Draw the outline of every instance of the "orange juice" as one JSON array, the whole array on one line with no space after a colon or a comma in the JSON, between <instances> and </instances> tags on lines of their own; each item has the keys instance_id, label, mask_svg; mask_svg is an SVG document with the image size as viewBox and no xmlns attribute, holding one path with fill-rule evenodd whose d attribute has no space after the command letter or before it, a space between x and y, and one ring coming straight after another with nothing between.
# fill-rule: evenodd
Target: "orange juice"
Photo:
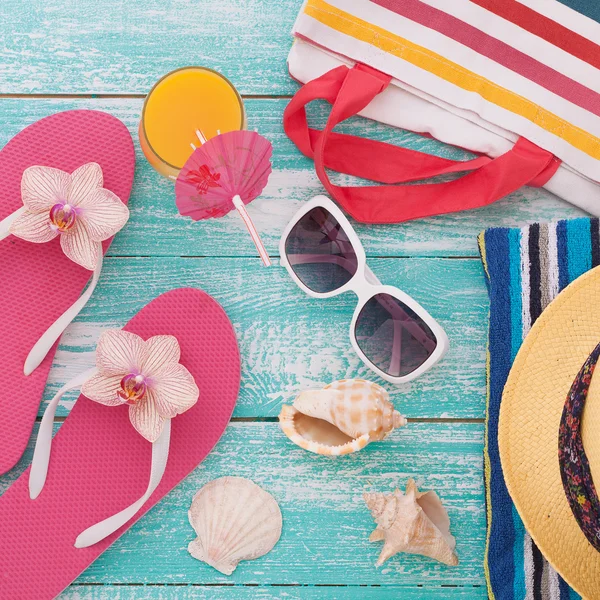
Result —
<instances>
[{"instance_id":1,"label":"orange juice","mask_svg":"<svg viewBox=\"0 0 600 600\"><path fill-rule=\"evenodd\" d=\"M167 74L155 84L145 100L139 128L140 143L143 151L150 164L160 173L166 176L176 177L195 147L200 147L203 137L209 139L219 133L245 128L245 113L242 100L234 86L222 75L210 69L202 67L186 67Z\"/></svg>"}]
</instances>

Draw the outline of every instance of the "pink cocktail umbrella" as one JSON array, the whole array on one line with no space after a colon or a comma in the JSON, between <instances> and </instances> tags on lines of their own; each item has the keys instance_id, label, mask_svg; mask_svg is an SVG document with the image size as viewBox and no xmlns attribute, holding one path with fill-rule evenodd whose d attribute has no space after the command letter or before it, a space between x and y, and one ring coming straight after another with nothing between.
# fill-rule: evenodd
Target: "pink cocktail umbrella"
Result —
<instances>
[{"instance_id":1,"label":"pink cocktail umbrella","mask_svg":"<svg viewBox=\"0 0 600 600\"><path fill-rule=\"evenodd\" d=\"M254 131L233 131L215 136L194 151L183 167L176 181L176 203L180 214L199 220L222 217L235 208L241 216L265 265L270 266L271 262L259 235L246 210L245 206L257 197L264 189L271 171L271 162L272 146L269 141Z\"/></svg>"}]
</instances>

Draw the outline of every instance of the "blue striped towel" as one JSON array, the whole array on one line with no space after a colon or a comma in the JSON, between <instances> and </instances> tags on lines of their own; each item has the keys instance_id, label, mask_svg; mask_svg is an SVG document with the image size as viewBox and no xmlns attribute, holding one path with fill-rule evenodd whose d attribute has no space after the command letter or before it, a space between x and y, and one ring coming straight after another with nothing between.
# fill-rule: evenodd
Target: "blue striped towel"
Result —
<instances>
[{"instance_id":1,"label":"blue striped towel","mask_svg":"<svg viewBox=\"0 0 600 600\"><path fill-rule=\"evenodd\" d=\"M493 600L572 600L580 598L547 563L526 531L507 491L502 472L498 448L498 420L502 392L513 361L531 326L551 300L572 281L588 270L600 264L599 219L582 218L548 224L535 224L519 229L497 228L488 229L478 237L490 299L490 320L488 350L488 394L485 453L485 475L487 519L487 540L485 562L489 598Z\"/></svg>"}]
</instances>

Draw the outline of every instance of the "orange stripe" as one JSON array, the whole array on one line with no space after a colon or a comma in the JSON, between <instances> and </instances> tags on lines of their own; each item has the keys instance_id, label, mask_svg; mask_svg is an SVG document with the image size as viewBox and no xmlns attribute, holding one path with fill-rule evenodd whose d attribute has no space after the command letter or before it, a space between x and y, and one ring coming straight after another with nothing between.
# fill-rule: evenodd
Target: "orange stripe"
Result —
<instances>
[{"instance_id":1,"label":"orange stripe","mask_svg":"<svg viewBox=\"0 0 600 600\"><path fill-rule=\"evenodd\" d=\"M334 30L376 47L387 53L402 59L447 81L467 91L476 93L489 102L527 119L539 127L566 141L574 147L596 159L600 159L600 139L529 100L486 79L448 60L442 56L329 4L323 0L308 0L304 10L305 14Z\"/></svg>"}]
</instances>

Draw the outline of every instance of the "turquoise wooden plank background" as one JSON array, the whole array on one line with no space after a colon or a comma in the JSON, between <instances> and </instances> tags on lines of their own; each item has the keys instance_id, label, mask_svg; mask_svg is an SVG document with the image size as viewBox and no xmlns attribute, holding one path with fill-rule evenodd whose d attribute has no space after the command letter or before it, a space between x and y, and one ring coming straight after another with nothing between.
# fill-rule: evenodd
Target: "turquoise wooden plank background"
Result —
<instances>
[{"instance_id":1,"label":"turquoise wooden plank background","mask_svg":"<svg viewBox=\"0 0 600 600\"><path fill-rule=\"evenodd\" d=\"M357 453L340 460L308 454L295 446L280 432L278 424L270 422L233 422L209 457L182 484L125 534L78 579L78 584L117 582L122 584L191 583L280 585L341 584L439 588L443 586L467 587L471 591L485 585L480 563L484 544L483 487L481 477L482 427L481 423L411 423L405 428L394 432L385 443L371 445L368 452ZM231 474L249 477L272 493L280 504L284 518L282 538L274 550L256 561L241 564L231 577L226 577L187 554L186 545L195 537L187 519L187 509L196 490L213 478ZM393 489L403 484L413 475L424 489L435 488L443 499L451 518L461 564L453 570L433 561L410 555L392 560L379 569L373 568L381 546L367 541L374 525L362 499L362 492ZM30 461L30 450L17 469L1 482L2 488L6 487Z\"/></svg>"},{"instance_id":2,"label":"turquoise wooden plank background","mask_svg":"<svg viewBox=\"0 0 600 600\"><path fill-rule=\"evenodd\" d=\"M0 146L32 121L63 109L88 108L106 111L125 121L135 139L138 156L129 223L112 244L100 284L91 302L63 336L44 396L46 402L69 377L92 365L94 345L103 328L121 325L160 292L185 285L200 286L221 301L234 323L243 357L242 389L232 422L214 452L183 484L126 533L60 597L68 600L119 600L172 598L291 599L485 599L483 564L485 530L482 463L487 301L475 237L486 226L518 226L541 219L573 217L582 213L541 190L525 189L486 209L392 226L355 225L374 271L386 283L399 286L424 304L448 331L452 347L443 364L413 383L396 387L385 384L399 410L410 418L409 426L356 455L330 460L304 453L284 437L275 421L282 404L301 388L355 375L374 378L353 353L348 342L348 327L356 301L352 295L319 302L302 295L279 265L263 269L248 236L234 215L212 222L195 223L179 217L173 202L173 184L157 175L141 156L136 133L143 97L157 78L175 67L199 63L226 73L244 95L249 124L274 142L274 171L266 191L249 209L272 256L276 256L280 231L301 203L323 191L311 165L284 136L280 120L288 98L298 87L288 76L285 61L290 44L290 30L301 0L4 0L0 6ZM268 556L242 564L230 579L191 558L185 549L193 534L185 516L194 492L212 478L233 474L249 477L275 494L285 516L282 540ZM374 566L379 549L367 539L373 524L361 498L362 492L403 486L410 475L439 493L449 512L462 564L454 569L414 556L396 556L378 570ZM463 151L359 118L343 126L348 131L457 159L468 157ZM30 449L14 472L0 479L0 494L32 459ZM66 396L58 410L56 427L67 416L74 396ZM311 108L311 119L322 124L326 110L322 105Z\"/></svg>"},{"instance_id":3,"label":"turquoise wooden plank background","mask_svg":"<svg viewBox=\"0 0 600 600\"><path fill-rule=\"evenodd\" d=\"M173 183L158 176L146 161L137 144L136 182L130 202L132 216L127 227L116 238L110 249L110 256L255 256L256 250L236 215L231 214L222 219L196 223L178 216L173 199ZM356 229L369 256L427 256L478 257L476 235L487 226L517 226L546 216L550 218L567 218L584 214L544 191L528 188L484 209L426 219L399 225L357 225ZM245 101L250 128L256 128L274 144L273 166L274 170L264 194L250 205L250 211L270 254L277 254L280 233L302 202L323 191L310 161L298 152L283 132L282 115L287 99L250 98ZM0 105L0 143L4 144L27 124L54 112L77 108L87 108L107 111L125 122L137 143L137 130L143 100L124 98L76 98L4 99ZM368 136L455 159L464 159L469 155L461 150L364 119L356 118L340 130ZM323 123L324 105L311 111L315 124Z\"/></svg>"},{"instance_id":4,"label":"turquoise wooden plank background","mask_svg":"<svg viewBox=\"0 0 600 600\"><path fill-rule=\"evenodd\" d=\"M78 320L64 335L45 394L46 401L69 379L78 372L93 366L95 344L101 331L108 326L120 326L156 295L174 287L190 285L200 287L218 298L233 321L241 348L243 372L242 390L234 414L238 417L277 417L283 400L288 400L300 389L355 375L373 378L370 371L358 358L350 347L348 326L357 303L353 294L322 301L311 299L296 287L282 266L265 269L257 258L185 258L177 257L115 258L106 261L98 290ZM480 418L484 417L486 300L479 260L372 258L373 271L385 282L397 285L426 305L446 329L453 343L442 368L435 369L409 384L388 387L399 409L412 418ZM60 414L65 415L69 402L65 400Z\"/></svg>"}]
</instances>

